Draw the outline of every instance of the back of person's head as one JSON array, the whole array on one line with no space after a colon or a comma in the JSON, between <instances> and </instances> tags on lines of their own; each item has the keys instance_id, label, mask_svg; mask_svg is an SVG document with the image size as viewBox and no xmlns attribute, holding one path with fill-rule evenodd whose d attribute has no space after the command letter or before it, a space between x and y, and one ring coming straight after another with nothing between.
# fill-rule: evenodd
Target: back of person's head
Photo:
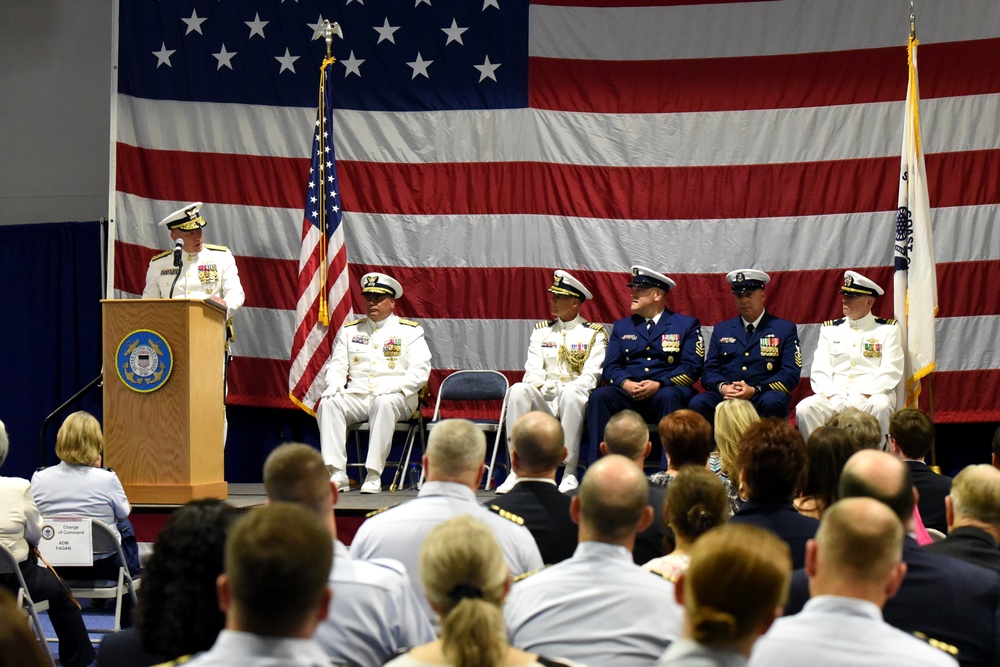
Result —
<instances>
[{"instance_id":1,"label":"back of person's head","mask_svg":"<svg viewBox=\"0 0 1000 667\"><path fill-rule=\"evenodd\" d=\"M934 444L935 436L934 424L928 415L917 409L907 408L894 413L890 418L889 427L889 434L895 441L900 450L907 459L919 460L924 458L930 451Z\"/></svg>"},{"instance_id":2,"label":"back of person's head","mask_svg":"<svg viewBox=\"0 0 1000 667\"><path fill-rule=\"evenodd\" d=\"M66 418L57 433L55 452L57 457L63 462L80 465L89 465L97 459L104 447L104 441L100 424L96 418L84 411L79 411L73 413Z\"/></svg>"},{"instance_id":3,"label":"back of person's head","mask_svg":"<svg viewBox=\"0 0 1000 667\"><path fill-rule=\"evenodd\" d=\"M6 460L9 450L9 438L4 423L0 420L0 466L2 466Z\"/></svg>"},{"instance_id":4,"label":"back of person's head","mask_svg":"<svg viewBox=\"0 0 1000 667\"><path fill-rule=\"evenodd\" d=\"M813 499L820 513L839 499L839 482L841 473L846 462L857 450L854 440L844 429L828 426L821 426L811 433L806 444L807 456L807 464L802 494Z\"/></svg>"},{"instance_id":5,"label":"back of person's head","mask_svg":"<svg viewBox=\"0 0 1000 667\"><path fill-rule=\"evenodd\" d=\"M857 449L881 449L884 443L882 431L877 418L870 414L853 407L848 407L833 416L825 425L841 428L848 432L854 440Z\"/></svg>"},{"instance_id":6,"label":"back of person's head","mask_svg":"<svg viewBox=\"0 0 1000 667\"><path fill-rule=\"evenodd\" d=\"M717 405L715 412L715 439L719 453L723 472L735 483L738 476L738 467L737 463L740 443L748 427L761 420L751 401L737 399L724 401Z\"/></svg>"},{"instance_id":7,"label":"back of person's head","mask_svg":"<svg viewBox=\"0 0 1000 667\"><path fill-rule=\"evenodd\" d=\"M227 602L227 628L268 636L296 636L324 617L329 596L327 585L332 566L333 546L329 533L314 513L299 505L288 503L275 503L251 510L239 519L232 528L226 545L225 570L222 599Z\"/></svg>"},{"instance_id":8,"label":"back of person's head","mask_svg":"<svg viewBox=\"0 0 1000 667\"><path fill-rule=\"evenodd\" d=\"M753 525L731 523L710 530L696 541L690 553L690 563L683 577L683 590L685 611L692 638L707 645L728 644L763 632L787 599L792 567L789 545L769 531Z\"/></svg>"},{"instance_id":9,"label":"back of person's head","mask_svg":"<svg viewBox=\"0 0 1000 667\"><path fill-rule=\"evenodd\" d=\"M915 502L909 468L898 458L886 452L869 449L864 449L857 452L847 461L842 472L839 489L841 498L863 497L875 499L887 505L905 525L911 520L915 506Z\"/></svg>"},{"instance_id":10,"label":"back of person's head","mask_svg":"<svg viewBox=\"0 0 1000 667\"><path fill-rule=\"evenodd\" d=\"M237 509L220 500L195 500L174 511L157 537L152 554L143 569L136 619L145 649L150 653L171 659L208 650L225 624L225 616L218 606L216 580L223 571L225 544L231 524L241 515Z\"/></svg>"},{"instance_id":11,"label":"back of person's head","mask_svg":"<svg viewBox=\"0 0 1000 667\"><path fill-rule=\"evenodd\" d=\"M490 530L470 516L462 515L441 524L431 531L421 546L419 565L421 580L429 600L441 616L442 650L449 664L457 666L474 665L497 666L508 648L502 606L508 587L509 573L501 548Z\"/></svg>"},{"instance_id":12,"label":"back of person's head","mask_svg":"<svg viewBox=\"0 0 1000 667\"><path fill-rule=\"evenodd\" d=\"M511 446L518 456L519 466L522 470L542 472L550 472L555 470L563 459L564 451L564 433L559 420L544 412L534 411L526 414L517 420L511 431Z\"/></svg>"},{"instance_id":13,"label":"back of person's head","mask_svg":"<svg viewBox=\"0 0 1000 667\"><path fill-rule=\"evenodd\" d=\"M485 458L486 440L484 433L473 422L463 419L447 419L442 421L432 430L428 439L426 455L429 464L428 479L432 481L440 479L452 479L466 477L478 471Z\"/></svg>"},{"instance_id":14,"label":"back of person's head","mask_svg":"<svg viewBox=\"0 0 1000 667\"><path fill-rule=\"evenodd\" d=\"M322 517L327 517L332 507L332 493L329 474L321 454L315 448L299 443L285 443L274 449L265 462L263 474L264 484L268 499L273 502L287 502L296 503L307 507Z\"/></svg>"},{"instance_id":15,"label":"back of person's head","mask_svg":"<svg viewBox=\"0 0 1000 667\"><path fill-rule=\"evenodd\" d=\"M707 531L728 520L730 511L725 485L719 477L704 467L692 466L684 466L676 475L668 488L664 514L666 522L675 534L682 536L689 541L693 541Z\"/></svg>"},{"instance_id":16,"label":"back of person's head","mask_svg":"<svg viewBox=\"0 0 1000 667\"><path fill-rule=\"evenodd\" d=\"M635 533L648 505L648 483L642 471L631 460L619 455L607 455L588 468L581 484L579 493L573 502L578 503L581 528L585 528L599 540L616 541L624 539Z\"/></svg>"},{"instance_id":17,"label":"back of person's head","mask_svg":"<svg viewBox=\"0 0 1000 667\"><path fill-rule=\"evenodd\" d=\"M967 466L954 478L950 492L952 508L956 518L969 518L1000 527L1000 471L987 464Z\"/></svg>"},{"instance_id":18,"label":"back of person's head","mask_svg":"<svg viewBox=\"0 0 1000 667\"><path fill-rule=\"evenodd\" d=\"M785 421L775 418L766 418L752 425L746 432L740 446L738 465L744 482L748 488L749 499L770 504L781 504L790 502L800 487L805 467L805 445L798 430Z\"/></svg>"},{"instance_id":19,"label":"back of person's head","mask_svg":"<svg viewBox=\"0 0 1000 667\"><path fill-rule=\"evenodd\" d=\"M649 429L644 419L639 413L632 410L622 410L611 417L605 427L603 438L608 454L618 454L634 461L645 456L646 447L649 443Z\"/></svg>"},{"instance_id":20,"label":"back of person's head","mask_svg":"<svg viewBox=\"0 0 1000 667\"><path fill-rule=\"evenodd\" d=\"M0 587L0 667L43 667L49 664L28 624L28 619L19 607L10 592L4 588Z\"/></svg>"},{"instance_id":21,"label":"back of person's head","mask_svg":"<svg viewBox=\"0 0 1000 667\"><path fill-rule=\"evenodd\" d=\"M658 425L659 436L667 456L670 468L677 470L686 465L706 466L712 447L712 427L706 419L695 411L682 409L673 412L662 418Z\"/></svg>"},{"instance_id":22,"label":"back of person's head","mask_svg":"<svg viewBox=\"0 0 1000 667\"><path fill-rule=\"evenodd\" d=\"M840 500L829 507L823 516L815 538L818 563L817 574L828 582L843 582L851 586L864 582L878 586L884 583L895 566L901 561L904 530L902 522L884 503L868 497L854 497Z\"/></svg>"}]
</instances>

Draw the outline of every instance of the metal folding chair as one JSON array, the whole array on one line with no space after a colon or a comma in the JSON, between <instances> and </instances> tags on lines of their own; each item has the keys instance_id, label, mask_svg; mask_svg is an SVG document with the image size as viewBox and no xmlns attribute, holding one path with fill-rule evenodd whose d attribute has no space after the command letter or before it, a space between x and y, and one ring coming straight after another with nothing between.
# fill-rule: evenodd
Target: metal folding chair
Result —
<instances>
[{"instance_id":1,"label":"metal folding chair","mask_svg":"<svg viewBox=\"0 0 1000 667\"><path fill-rule=\"evenodd\" d=\"M412 448L415 441L419 436L422 451L425 443L424 422L420 404L407 421L398 421L394 428L395 432L406 432L407 434L401 459L397 461L386 460L386 466L396 466L396 471L389 491L397 491L401 482L405 484L405 478L401 478L408 466ZM355 447L358 463L348 463L346 467L365 467L365 460L362 449L360 434L371 430L368 420L349 425L347 430L354 433Z\"/></svg>"},{"instance_id":2,"label":"metal folding chair","mask_svg":"<svg viewBox=\"0 0 1000 667\"><path fill-rule=\"evenodd\" d=\"M494 432L495 436L486 479L485 487L487 491L491 489L496 459L506 415L509 381L502 373L492 370L459 370L444 378L438 390L438 395L432 420L426 426L428 430L433 429L441 420L442 401L501 401L501 407L497 419L471 419L483 432Z\"/></svg>"},{"instance_id":3,"label":"metal folding chair","mask_svg":"<svg viewBox=\"0 0 1000 667\"><path fill-rule=\"evenodd\" d=\"M0 543L0 575L10 574L14 575L19 587L16 593L16 600L18 607L22 609L31 622L38 641L42 646L50 664L55 665L54 660L38 615L38 611L46 611L48 607L48 601L33 602L18 564L12 552L5 546Z\"/></svg>"}]
</instances>

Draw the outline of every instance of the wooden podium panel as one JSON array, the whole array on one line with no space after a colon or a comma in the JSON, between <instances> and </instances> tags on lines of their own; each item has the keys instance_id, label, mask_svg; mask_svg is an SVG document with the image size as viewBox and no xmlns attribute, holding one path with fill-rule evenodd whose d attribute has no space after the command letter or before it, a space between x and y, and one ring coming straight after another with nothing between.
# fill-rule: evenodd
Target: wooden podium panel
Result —
<instances>
[{"instance_id":1,"label":"wooden podium panel","mask_svg":"<svg viewBox=\"0 0 1000 667\"><path fill-rule=\"evenodd\" d=\"M131 503L182 504L197 498L227 498L228 491L224 476L223 434L224 420L224 311L199 300L163 299L102 300L103 329L105 466L114 468ZM137 392L124 383L117 359L118 347L126 337L140 329L159 333L169 345L173 365L168 379L159 389L146 393Z\"/></svg>"}]
</instances>

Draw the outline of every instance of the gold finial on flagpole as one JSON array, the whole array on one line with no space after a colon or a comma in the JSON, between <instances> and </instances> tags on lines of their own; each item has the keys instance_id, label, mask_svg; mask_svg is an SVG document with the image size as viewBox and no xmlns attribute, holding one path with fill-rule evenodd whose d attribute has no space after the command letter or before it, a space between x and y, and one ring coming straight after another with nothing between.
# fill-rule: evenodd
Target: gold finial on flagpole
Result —
<instances>
[{"instance_id":1,"label":"gold finial on flagpole","mask_svg":"<svg viewBox=\"0 0 1000 667\"><path fill-rule=\"evenodd\" d=\"M333 35L337 35L343 39L344 35L340 26L336 21L332 23L328 20L324 20L322 25L319 30L325 41L326 45L326 54L327 58L331 57L331 50Z\"/></svg>"}]
</instances>

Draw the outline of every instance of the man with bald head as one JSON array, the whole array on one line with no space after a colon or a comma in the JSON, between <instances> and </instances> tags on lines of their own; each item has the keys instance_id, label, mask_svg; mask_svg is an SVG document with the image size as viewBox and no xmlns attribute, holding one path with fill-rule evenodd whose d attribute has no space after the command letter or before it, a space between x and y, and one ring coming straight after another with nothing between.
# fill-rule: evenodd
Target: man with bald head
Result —
<instances>
[{"instance_id":1,"label":"man with bald head","mask_svg":"<svg viewBox=\"0 0 1000 667\"><path fill-rule=\"evenodd\" d=\"M958 665L951 656L883 621L881 609L898 590L908 569L902 560L903 524L885 504L870 498L848 498L833 504L824 514L816 537L807 543L805 571L812 596L800 613L779 620L754 646L750 666L775 667L809 665L813 667L833 667L843 665L881 667L921 665L942 667Z\"/></svg>"},{"instance_id":2,"label":"man with bald head","mask_svg":"<svg viewBox=\"0 0 1000 667\"><path fill-rule=\"evenodd\" d=\"M951 487L950 494L945 499L948 539L927 545L928 550L957 558L992 570L1000 574L1000 550L997 545L1000 540L1000 471L990 465L982 464L967 467L956 476Z\"/></svg>"},{"instance_id":3,"label":"man with bald head","mask_svg":"<svg viewBox=\"0 0 1000 667\"><path fill-rule=\"evenodd\" d=\"M915 494L911 483L909 470L900 459L886 452L868 449L855 453L844 466L839 489L842 498L862 497L875 499L888 506L902 523L905 530L902 557L908 569L896 595L886 602L883 612L885 622L909 634L915 634L953 654L963 666L999 664L1000 656L1000 577L988 570L959 560L930 552L919 546L914 537ZM810 596L805 572L794 572L786 614L798 613Z\"/></svg>"},{"instance_id":4,"label":"man with bald head","mask_svg":"<svg viewBox=\"0 0 1000 667\"><path fill-rule=\"evenodd\" d=\"M652 521L652 508L647 505L647 482L641 470L631 461L620 455L607 455L589 468L569 509L579 528L579 544L572 558L515 582L504 610L511 645L533 652L567 658L581 663L609 667L637 667L653 665L668 645L679 637L684 611L675 603L673 584L634 565L631 554L637 533Z\"/></svg>"},{"instance_id":5,"label":"man with bald head","mask_svg":"<svg viewBox=\"0 0 1000 667\"><path fill-rule=\"evenodd\" d=\"M577 545L577 529L569 515L570 497L560 492L555 483L557 468L565 458L564 431L560 421L546 412L534 411L524 415L514 423L511 433L511 457L512 471L516 476L516 482L505 495L501 495L485 505L494 512L506 512L520 517L534 538L545 564L553 564L571 557Z\"/></svg>"},{"instance_id":6,"label":"man with bald head","mask_svg":"<svg viewBox=\"0 0 1000 667\"><path fill-rule=\"evenodd\" d=\"M490 528L500 545L513 576L542 568L543 562L532 535L516 517L505 518L484 508L477 500L475 494L485 471L486 440L482 431L472 422L462 419L443 420L431 433L426 452L422 459L426 480L416 498L395 507L375 512L366 519L356 534L350 549L351 556L363 559L390 558L400 561L407 569L411 582L432 621L436 616L426 599L421 582L418 564L420 548L427 535L438 525L455 516L469 514Z\"/></svg>"}]
</instances>

